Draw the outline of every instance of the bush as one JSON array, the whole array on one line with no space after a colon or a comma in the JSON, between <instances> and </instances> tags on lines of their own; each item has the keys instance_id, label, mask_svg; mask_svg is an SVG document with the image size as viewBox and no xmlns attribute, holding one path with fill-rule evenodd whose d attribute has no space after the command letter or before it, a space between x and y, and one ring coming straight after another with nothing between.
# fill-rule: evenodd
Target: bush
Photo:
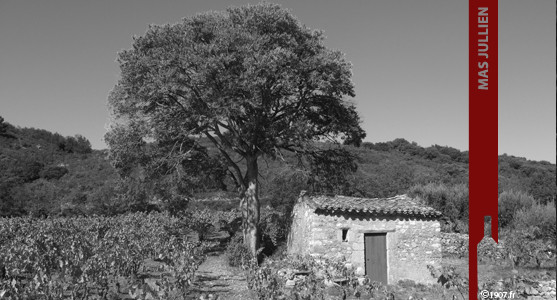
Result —
<instances>
[{"instance_id":1,"label":"bush","mask_svg":"<svg viewBox=\"0 0 557 300\"><path fill-rule=\"evenodd\" d=\"M448 185L436 183L430 183L426 185L414 185L408 192L409 196L423 200L426 205L430 206L443 213L444 216L448 217L453 225L451 231L462 232L467 232L468 208L468 187L464 184Z\"/></svg>"},{"instance_id":2,"label":"bush","mask_svg":"<svg viewBox=\"0 0 557 300\"><path fill-rule=\"evenodd\" d=\"M535 239L536 231L537 231L535 227L530 226L530 227L518 229L511 229L507 228L502 231L500 235L501 241L502 239L506 255L509 259L513 268L515 267L532 265L540 268L545 261L551 260L550 253L555 251L554 247L540 239Z\"/></svg>"},{"instance_id":3,"label":"bush","mask_svg":"<svg viewBox=\"0 0 557 300\"><path fill-rule=\"evenodd\" d=\"M231 240L226 250L226 254L229 265L235 267L239 267L248 265L252 257L250 249L244 244L242 235L235 235Z\"/></svg>"},{"instance_id":4,"label":"bush","mask_svg":"<svg viewBox=\"0 0 557 300\"><path fill-rule=\"evenodd\" d=\"M15 172L19 178L20 182L31 182L35 180L40 178L40 173L44 166L42 163L34 161L20 161L15 169Z\"/></svg>"},{"instance_id":5,"label":"bush","mask_svg":"<svg viewBox=\"0 0 557 300\"><path fill-rule=\"evenodd\" d=\"M40 216L53 215L58 213L60 208L60 188L53 183L43 179L39 179L29 183L13 188L11 192L14 202L24 203L24 208L27 214L35 216Z\"/></svg>"},{"instance_id":6,"label":"bush","mask_svg":"<svg viewBox=\"0 0 557 300\"><path fill-rule=\"evenodd\" d=\"M427 266L427 267L433 277L437 278L437 282L442 286L447 289L456 289L459 293L463 300L467 298L468 294L468 290L469 284L467 279L458 272L454 266L450 266L446 267L436 268L430 265ZM455 299L454 295L452 299Z\"/></svg>"},{"instance_id":7,"label":"bush","mask_svg":"<svg viewBox=\"0 0 557 300\"><path fill-rule=\"evenodd\" d=\"M49 166L44 169L39 173L40 177L45 179L48 180L55 179L59 179L68 173L68 169L64 167L56 166Z\"/></svg>"},{"instance_id":8,"label":"bush","mask_svg":"<svg viewBox=\"0 0 557 300\"><path fill-rule=\"evenodd\" d=\"M532 206L535 202L534 198L530 195L524 192L520 191L514 191L512 190L503 192L499 195L498 202L499 211L498 216L499 227L502 228L511 225L516 212L522 209L527 209Z\"/></svg>"},{"instance_id":9,"label":"bush","mask_svg":"<svg viewBox=\"0 0 557 300\"><path fill-rule=\"evenodd\" d=\"M378 282L372 281L365 277L359 284L353 268L345 259L316 258L309 256L290 256L279 259L268 258L259 266L255 260L251 260L244 268L247 272L247 280L249 289L255 293L258 299L305 299L309 300L326 299L346 299L347 296L352 295L358 298L369 299L383 299L394 296L392 289ZM346 284L340 285L331 285L325 283L340 278L346 279ZM298 275L303 271L306 275Z\"/></svg>"},{"instance_id":10,"label":"bush","mask_svg":"<svg viewBox=\"0 0 557 300\"><path fill-rule=\"evenodd\" d=\"M260 222L261 242L261 247L263 247L263 254L268 256L274 253L278 246L286 241L287 236L288 232L288 226L289 222L285 214L280 212L273 209L263 209L261 212Z\"/></svg>"},{"instance_id":11,"label":"bush","mask_svg":"<svg viewBox=\"0 0 557 300\"><path fill-rule=\"evenodd\" d=\"M198 209L200 210L207 209L223 211L228 211L233 210L238 208L240 200L238 199L232 199L222 200L209 200L197 201L195 200L189 201L188 206L187 204L188 209Z\"/></svg>"},{"instance_id":12,"label":"bush","mask_svg":"<svg viewBox=\"0 0 557 300\"><path fill-rule=\"evenodd\" d=\"M75 137L68 136L62 141L58 142L58 148L63 151L70 153L78 153L83 154L92 152L91 143L84 137L80 135L76 135Z\"/></svg>"},{"instance_id":13,"label":"bush","mask_svg":"<svg viewBox=\"0 0 557 300\"><path fill-rule=\"evenodd\" d=\"M515 214L515 217L512 224L514 228L523 228L534 227L532 231L534 235L533 238L536 239L550 240L555 246L556 238L556 211L555 202L549 202L546 204L540 204L536 203L529 207L518 210Z\"/></svg>"}]
</instances>

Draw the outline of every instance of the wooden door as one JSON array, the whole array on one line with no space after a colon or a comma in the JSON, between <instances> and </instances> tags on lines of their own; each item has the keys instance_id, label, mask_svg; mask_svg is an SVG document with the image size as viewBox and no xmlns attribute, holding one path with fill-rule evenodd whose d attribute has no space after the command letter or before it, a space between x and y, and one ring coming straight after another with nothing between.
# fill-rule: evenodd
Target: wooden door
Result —
<instances>
[{"instance_id":1,"label":"wooden door","mask_svg":"<svg viewBox=\"0 0 557 300\"><path fill-rule=\"evenodd\" d=\"M386 240L386 233L371 233L364 235L365 245L365 261L366 275L373 281L383 282L381 283L387 284L387 263Z\"/></svg>"}]
</instances>

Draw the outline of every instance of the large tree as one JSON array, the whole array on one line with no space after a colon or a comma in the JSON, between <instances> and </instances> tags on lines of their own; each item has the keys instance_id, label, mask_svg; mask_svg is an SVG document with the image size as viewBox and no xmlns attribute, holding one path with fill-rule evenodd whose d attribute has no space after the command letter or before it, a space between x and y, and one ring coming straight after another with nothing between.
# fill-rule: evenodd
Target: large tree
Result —
<instances>
[{"instance_id":1,"label":"large tree","mask_svg":"<svg viewBox=\"0 0 557 300\"><path fill-rule=\"evenodd\" d=\"M142 37L134 37L133 48L118 53L121 77L108 98L115 120L106 136L112 162L123 170L133 162L146 162L154 170L174 170L185 177L198 175L187 171L199 161L206 163L215 159L199 142L201 138L208 140L218 149L220 161L241 192L244 240L254 253L258 246L258 226L260 210L258 195L258 159L262 157L281 158L283 151L291 151L298 155L324 153L332 155L347 154L339 149L323 149L316 146L317 142L329 141L334 143L359 144L366 134L360 127L360 119L349 97L355 97L351 74L351 66L342 53L325 48L323 33L306 28L288 11L275 4L259 4L254 6L232 7L223 12L208 12L185 18L179 24L158 26L151 25Z\"/></svg>"}]
</instances>

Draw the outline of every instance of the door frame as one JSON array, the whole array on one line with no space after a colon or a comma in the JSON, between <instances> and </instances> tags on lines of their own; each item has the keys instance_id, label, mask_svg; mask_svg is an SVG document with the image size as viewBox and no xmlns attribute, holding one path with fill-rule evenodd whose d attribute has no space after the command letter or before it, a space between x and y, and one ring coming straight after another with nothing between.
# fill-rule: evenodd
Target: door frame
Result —
<instances>
[{"instance_id":1,"label":"door frame","mask_svg":"<svg viewBox=\"0 0 557 300\"><path fill-rule=\"evenodd\" d=\"M388 252L389 246L389 240L390 234L388 234L396 231L393 229L391 230L359 230L362 235L364 246L364 267L367 277L367 272L366 251L366 243L365 239L366 235L379 234L385 234L385 239L386 269L386 274L387 280L386 284L390 283L389 277L390 273L390 269L389 250Z\"/></svg>"}]
</instances>

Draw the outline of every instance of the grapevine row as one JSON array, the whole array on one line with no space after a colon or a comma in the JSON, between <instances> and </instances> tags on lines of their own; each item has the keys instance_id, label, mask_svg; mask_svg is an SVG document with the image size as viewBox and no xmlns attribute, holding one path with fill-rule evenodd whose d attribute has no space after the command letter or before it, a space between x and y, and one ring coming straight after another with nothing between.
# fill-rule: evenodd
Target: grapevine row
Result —
<instances>
[{"instance_id":1,"label":"grapevine row","mask_svg":"<svg viewBox=\"0 0 557 300\"><path fill-rule=\"evenodd\" d=\"M187 218L173 217L166 213L136 213L113 217L85 217L34 219L25 217L0 219L0 299L120 299L124 293L135 300L150 297L165 299L171 294L178 295L185 295L193 279L194 273L203 258L204 245L187 239L191 225ZM146 260L156 260L164 263L160 278L155 285L146 283L144 264Z\"/></svg>"}]
</instances>

